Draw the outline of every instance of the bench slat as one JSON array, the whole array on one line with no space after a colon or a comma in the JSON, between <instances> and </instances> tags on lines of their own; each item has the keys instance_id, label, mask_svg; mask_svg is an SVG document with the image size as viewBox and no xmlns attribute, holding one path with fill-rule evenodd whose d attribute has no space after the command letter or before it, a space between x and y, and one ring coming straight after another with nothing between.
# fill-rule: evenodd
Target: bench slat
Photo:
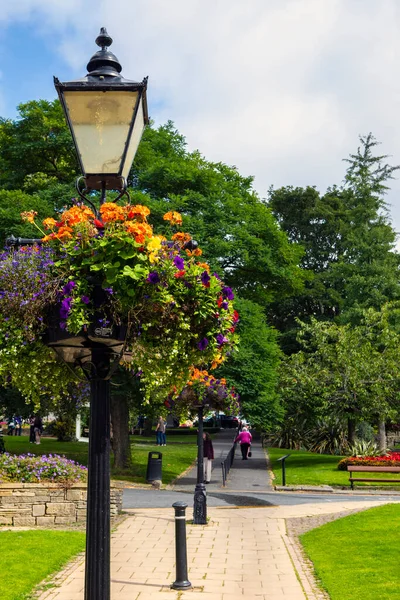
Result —
<instances>
[{"instance_id":1,"label":"bench slat","mask_svg":"<svg viewBox=\"0 0 400 600\"><path fill-rule=\"evenodd\" d=\"M347 470L350 472L387 472L400 473L400 467L394 466L379 467L375 466L366 466L348 465Z\"/></svg>"},{"instance_id":2,"label":"bench slat","mask_svg":"<svg viewBox=\"0 0 400 600\"><path fill-rule=\"evenodd\" d=\"M389 483L400 482L400 479L384 479L366 478L350 478L351 483L352 482L357 482L355 481L362 482L368 482L366 481L375 482L382 482Z\"/></svg>"}]
</instances>

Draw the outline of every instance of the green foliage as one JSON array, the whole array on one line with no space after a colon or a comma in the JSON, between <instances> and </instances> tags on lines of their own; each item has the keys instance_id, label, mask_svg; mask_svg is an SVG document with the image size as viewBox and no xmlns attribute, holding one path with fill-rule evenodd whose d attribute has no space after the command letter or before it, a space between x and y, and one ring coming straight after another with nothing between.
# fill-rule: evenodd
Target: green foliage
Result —
<instances>
[{"instance_id":1,"label":"green foliage","mask_svg":"<svg viewBox=\"0 0 400 600\"><path fill-rule=\"evenodd\" d=\"M400 600L400 582L398 566L398 529L400 525L400 513L398 503L374 508L331 522L300 536L300 541L313 564L318 578L332 600Z\"/></svg>"},{"instance_id":2,"label":"green foliage","mask_svg":"<svg viewBox=\"0 0 400 600\"><path fill-rule=\"evenodd\" d=\"M219 163L210 163L197 151L191 153L187 152L185 140L170 123L157 129L148 128L145 132L137 154L131 175L133 187L136 191L135 201L148 204L160 223L164 210L175 210L182 213L184 226L200 244L211 267L221 274L228 285L234 286L241 296L253 299L262 305L276 298L286 297L302 287L302 276L298 266L300 251L298 247L289 244L286 236L279 228L270 211L252 190L252 177L242 177L235 168Z\"/></svg>"},{"instance_id":3,"label":"green foliage","mask_svg":"<svg viewBox=\"0 0 400 600\"><path fill-rule=\"evenodd\" d=\"M326 419L332 417L371 421L394 417L399 405L399 396L398 392L399 380L398 368L399 338L397 333L399 308L396 302L384 306L379 312L372 309L363 311L361 322L356 327L350 324L342 325L312 319L309 325L300 322L299 343L303 349L285 360L281 369L280 389L286 409L286 426L293 421L301 422L307 421L311 428L318 418ZM321 427L315 427L321 431Z\"/></svg>"},{"instance_id":4,"label":"green foliage","mask_svg":"<svg viewBox=\"0 0 400 600\"><path fill-rule=\"evenodd\" d=\"M26 211L33 210L38 213L39 219L53 214L54 206L45 199L35 195L30 195L19 190L8 191L0 188L0 243L3 248L6 238L12 235L19 237L38 238L37 231L33 225L21 220L21 213Z\"/></svg>"},{"instance_id":5,"label":"green foliage","mask_svg":"<svg viewBox=\"0 0 400 600\"><path fill-rule=\"evenodd\" d=\"M398 169L385 163L387 156L374 156L373 151L378 142L370 135L360 138L361 144L356 154L351 155L343 187L334 186L322 195L313 187L301 188L287 187L270 191L268 205L292 243L301 245L305 249L301 265L307 278L304 292L273 305L270 310L271 319L278 329L284 333L283 342L285 352L290 353L299 349L295 341L296 319L307 320L312 316L322 320L339 318L344 322L358 322L363 309L371 307L378 310L385 302L400 298L400 288L397 274L400 262L400 256L394 252L396 234L387 215L383 195L387 188L386 183Z\"/></svg>"},{"instance_id":6,"label":"green foliage","mask_svg":"<svg viewBox=\"0 0 400 600\"><path fill-rule=\"evenodd\" d=\"M0 186L5 189L32 189L34 182L42 187L57 181L67 183L73 180L77 173L77 164L71 136L67 127L63 113L58 100L51 101L41 100L27 102L18 106L19 117L15 120L0 119Z\"/></svg>"},{"instance_id":7,"label":"green foliage","mask_svg":"<svg viewBox=\"0 0 400 600\"><path fill-rule=\"evenodd\" d=\"M366 440L360 439L362 440L356 440L356 442L348 448L347 454L352 457L373 456L377 456L382 455L382 451L378 448L377 444L370 440Z\"/></svg>"},{"instance_id":8,"label":"green foliage","mask_svg":"<svg viewBox=\"0 0 400 600\"><path fill-rule=\"evenodd\" d=\"M224 377L233 384L240 396L241 412L244 417L248 419L252 426L263 431L272 429L281 420L283 410L278 397L276 389L278 376L277 371L281 355L278 343L277 331L267 325L264 312L260 306L249 300L238 299L234 300L240 316L238 327L240 342L237 352L224 364L217 371L218 377Z\"/></svg>"}]
</instances>

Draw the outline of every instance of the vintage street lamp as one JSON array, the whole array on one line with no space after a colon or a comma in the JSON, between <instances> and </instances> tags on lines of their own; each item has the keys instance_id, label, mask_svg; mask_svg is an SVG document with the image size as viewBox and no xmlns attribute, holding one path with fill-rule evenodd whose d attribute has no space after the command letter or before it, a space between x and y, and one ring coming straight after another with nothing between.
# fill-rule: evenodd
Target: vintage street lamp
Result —
<instances>
[{"instance_id":1,"label":"vintage street lamp","mask_svg":"<svg viewBox=\"0 0 400 600\"><path fill-rule=\"evenodd\" d=\"M88 73L84 78L64 83L54 77L54 82L74 141L83 177L78 179L77 185L78 193L87 201L86 193L95 190L102 190L102 202L105 198L105 191L109 189L120 191L121 196L125 193L129 172L145 126L148 122L147 102L146 98L147 78L140 82L129 81L120 75L122 68L117 58L108 49L113 40L108 34L105 28L101 28L100 34L96 39L96 44L102 48L93 55L87 66ZM84 189L81 193L80 184L82 178L84 183Z\"/></svg>"},{"instance_id":2,"label":"vintage street lamp","mask_svg":"<svg viewBox=\"0 0 400 600\"><path fill-rule=\"evenodd\" d=\"M127 178L144 128L148 121L146 96L147 78L140 83L127 80L120 75L121 66L117 58L107 49L113 41L104 27L95 41L101 48L90 60L87 66L88 74L82 79L66 83L54 79L55 84L75 145L83 175L77 182L77 190L82 199L96 210L90 197L92 190L101 190L101 204L106 199L106 189L119 191L119 198L127 193ZM86 561L85 578L85 600L110 600L110 378L124 351L125 332L123 327L98 327L94 319L93 326L79 336L69 336L57 326L49 328L48 343L67 364L80 365L90 381L91 392L89 438ZM95 283L93 300L95 307L101 308L103 289Z\"/></svg>"}]
</instances>

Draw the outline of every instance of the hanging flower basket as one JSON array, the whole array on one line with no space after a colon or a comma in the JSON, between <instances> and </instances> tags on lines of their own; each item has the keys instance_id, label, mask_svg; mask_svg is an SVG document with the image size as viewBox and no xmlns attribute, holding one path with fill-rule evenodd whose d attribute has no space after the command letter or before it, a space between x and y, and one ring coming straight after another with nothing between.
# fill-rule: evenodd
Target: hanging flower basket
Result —
<instances>
[{"instance_id":1,"label":"hanging flower basket","mask_svg":"<svg viewBox=\"0 0 400 600\"><path fill-rule=\"evenodd\" d=\"M59 220L45 219L42 225L35 224L35 212L24 213L23 218L36 225L41 232L42 246L11 249L0 256L0 378L20 388L26 396L37 398L44 394L57 395L56 384L51 384L43 377L58 378L57 386L66 386L71 376L53 355L47 346L74 344L83 349L92 343L113 346L124 353L120 361L126 368L143 371L143 382L147 397L164 396L174 383L180 390L187 381L191 364L210 364L217 367L235 347L237 340L235 329L238 317L233 305L234 294L201 259L201 250L191 245L191 236L179 229L183 220L177 212L165 214L165 236L154 234L148 219L150 212L147 207L139 205L120 206L110 202L101 205L99 217L88 207L76 204L61 214ZM31 382L30 389L26 382L28 372ZM72 352L71 361L75 361L77 355Z\"/></svg>"}]
</instances>

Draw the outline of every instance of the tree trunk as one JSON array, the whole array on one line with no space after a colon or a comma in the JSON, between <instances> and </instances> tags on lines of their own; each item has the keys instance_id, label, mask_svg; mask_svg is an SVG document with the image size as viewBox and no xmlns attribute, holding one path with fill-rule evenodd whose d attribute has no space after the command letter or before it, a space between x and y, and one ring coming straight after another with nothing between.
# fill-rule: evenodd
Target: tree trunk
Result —
<instances>
[{"instance_id":1,"label":"tree trunk","mask_svg":"<svg viewBox=\"0 0 400 600\"><path fill-rule=\"evenodd\" d=\"M351 419L349 416L348 421L348 442L351 447L355 442L356 427L356 423L355 419L351 417Z\"/></svg>"},{"instance_id":2,"label":"tree trunk","mask_svg":"<svg viewBox=\"0 0 400 600\"><path fill-rule=\"evenodd\" d=\"M112 439L112 444L114 459L113 466L117 469L125 469L131 467L131 453L129 433L129 410L128 401L126 397L122 395L111 395L111 419L113 436Z\"/></svg>"},{"instance_id":3,"label":"tree trunk","mask_svg":"<svg viewBox=\"0 0 400 600\"><path fill-rule=\"evenodd\" d=\"M385 452L387 448L386 428L384 419L383 420L379 422L379 449L380 451Z\"/></svg>"}]
</instances>

